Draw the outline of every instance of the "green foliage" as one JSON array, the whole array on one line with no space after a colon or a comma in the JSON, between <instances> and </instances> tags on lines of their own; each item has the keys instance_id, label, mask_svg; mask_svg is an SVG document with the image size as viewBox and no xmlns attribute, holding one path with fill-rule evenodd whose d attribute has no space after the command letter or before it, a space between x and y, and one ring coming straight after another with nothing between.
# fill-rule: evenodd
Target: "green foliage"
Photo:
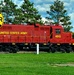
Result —
<instances>
[{"instance_id":1,"label":"green foliage","mask_svg":"<svg viewBox=\"0 0 74 75\"><path fill-rule=\"evenodd\" d=\"M16 8L14 15L15 15L14 19L13 24L21 24L22 22L22 13L20 8L18 8L17 10Z\"/></svg>"},{"instance_id":2,"label":"green foliage","mask_svg":"<svg viewBox=\"0 0 74 75\"><path fill-rule=\"evenodd\" d=\"M34 4L32 3L28 0L24 0L23 4L21 5L22 17L22 24L23 22L26 23L32 23L30 24L35 23L41 23L41 17L38 13L37 9L35 7L34 9Z\"/></svg>"},{"instance_id":3,"label":"green foliage","mask_svg":"<svg viewBox=\"0 0 74 75\"><path fill-rule=\"evenodd\" d=\"M64 7L64 3L59 0L55 0L57 1L54 1L54 4L50 6L50 11L47 11L47 14L49 14L49 17L45 17L48 18L46 19L53 20L53 24L57 24L56 23L60 24L60 22L62 26L63 24L65 31L70 31L71 27L72 28L70 20L70 18L67 14L67 10L63 9L66 7Z\"/></svg>"},{"instance_id":4,"label":"green foliage","mask_svg":"<svg viewBox=\"0 0 74 75\"><path fill-rule=\"evenodd\" d=\"M0 12L1 14L3 2L1 0L0 5Z\"/></svg>"},{"instance_id":5,"label":"green foliage","mask_svg":"<svg viewBox=\"0 0 74 75\"><path fill-rule=\"evenodd\" d=\"M3 4L2 11L2 12L4 16L4 22L7 23L13 23L14 20L13 19L15 10L17 6L18 5L16 5L10 0L4 0L5 4L4 6Z\"/></svg>"},{"instance_id":6,"label":"green foliage","mask_svg":"<svg viewBox=\"0 0 74 75\"><path fill-rule=\"evenodd\" d=\"M0 6L1 11L0 9L0 11L3 13L4 17L4 22L8 24L8 23L11 24L9 23L14 24L19 24L30 23L33 24L31 23L36 23L43 24L41 19L41 15L39 15L37 10L38 9L34 8L34 4L32 3L28 0L24 0L24 1L20 8L16 7L18 6L16 5L11 1L13 0L4 0L5 4L4 6L2 1L1 3L2 7Z\"/></svg>"}]
</instances>

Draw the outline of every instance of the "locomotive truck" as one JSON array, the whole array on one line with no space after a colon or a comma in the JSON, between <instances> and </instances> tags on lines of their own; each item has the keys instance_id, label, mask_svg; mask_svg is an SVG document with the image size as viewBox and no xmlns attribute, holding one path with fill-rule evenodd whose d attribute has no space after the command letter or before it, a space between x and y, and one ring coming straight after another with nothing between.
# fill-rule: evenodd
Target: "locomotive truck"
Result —
<instances>
[{"instance_id":1,"label":"locomotive truck","mask_svg":"<svg viewBox=\"0 0 74 75\"><path fill-rule=\"evenodd\" d=\"M55 52L65 52L70 53L68 52L74 51L74 38L72 38L72 33L70 32L64 32L64 28L60 25L46 25L48 26L44 25L42 26L38 24L28 25L30 24L26 25L21 24L23 25L15 25L3 24L0 28L0 51L7 51L11 53L15 53L19 50L34 50L36 49L36 45L38 42L40 50L43 50L54 53Z\"/></svg>"}]
</instances>

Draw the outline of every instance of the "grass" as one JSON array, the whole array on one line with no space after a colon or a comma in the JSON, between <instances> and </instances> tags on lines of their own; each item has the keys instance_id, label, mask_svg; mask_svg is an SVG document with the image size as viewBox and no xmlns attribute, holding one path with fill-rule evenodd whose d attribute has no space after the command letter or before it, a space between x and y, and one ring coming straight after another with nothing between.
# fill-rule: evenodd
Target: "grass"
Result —
<instances>
[{"instance_id":1,"label":"grass","mask_svg":"<svg viewBox=\"0 0 74 75\"><path fill-rule=\"evenodd\" d=\"M68 53L70 54L66 53L53 53L55 54L51 53L41 53L38 55L31 53L27 54L0 54L0 75L74 75L74 66L56 66L53 64L61 64L72 63L73 65L74 61L74 53Z\"/></svg>"}]
</instances>

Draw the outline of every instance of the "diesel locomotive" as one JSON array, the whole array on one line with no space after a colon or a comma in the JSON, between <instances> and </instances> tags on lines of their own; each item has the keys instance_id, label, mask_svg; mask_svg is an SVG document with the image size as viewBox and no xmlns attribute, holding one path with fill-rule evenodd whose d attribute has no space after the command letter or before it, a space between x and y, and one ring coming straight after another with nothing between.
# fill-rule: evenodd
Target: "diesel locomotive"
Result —
<instances>
[{"instance_id":1,"label":"diesel locomotive","mask_svg":"<svg viewBox=\"0 0 74 75\"><path fill-rule=\"evenodd\" d=\"M0 26L0 51L7 51L11 53L15 53L20 50L36 50L36 44L40 44L39 45L40 50L42 50L54 53L55 52L66 52L68 53L74 51L74 38L72 37L72 33L70 32L64 32L64 28L60 25L56 24L58 25L42 25L42 26L38 24L28 25L30 24L26 25L21 24L23 25L17 25L9 24L11 25L7 24L2 24L4 25Z\"/></svg>"}]
</instances>

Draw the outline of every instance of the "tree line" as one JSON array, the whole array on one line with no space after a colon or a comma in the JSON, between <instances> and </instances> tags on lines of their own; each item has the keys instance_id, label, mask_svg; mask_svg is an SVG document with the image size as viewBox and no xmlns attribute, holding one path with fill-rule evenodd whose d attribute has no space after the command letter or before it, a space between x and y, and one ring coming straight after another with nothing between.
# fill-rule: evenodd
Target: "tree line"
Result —
<instances>
[{"instance_id":1,"label":"tree line","mask_svg":"<svg viewBox=\"0 0 74 75\"><path fill-rule=\"evenodd\" d=\"M13 0L4 0L4 2L1 1L0 6L0 13L1 11L4 17L4 23L11 24L21 24L30 23L31 24L38 23L42 25L43 25L42 17L41 16L38 11L34 6L34 3L32 3L28 0L24 0L24 1L20 7L17 6L19 5L13 4L15 3L11 1ZM70 20L70 16L68 16L67 11L65 8L64 4L65 3L59 0L55 0L51 6L49 6L50 10L48 11L44 11L46 12L48 12L46 13L50 16L46 16L46 18L48 21L44 23L53 24L51 25L56 24L61 24L64 28L65 31L70 31L71 27L72 28ZM47 22L50 21L51 21L52 19L52 22Z\"/></svg>"}]
</instances>

